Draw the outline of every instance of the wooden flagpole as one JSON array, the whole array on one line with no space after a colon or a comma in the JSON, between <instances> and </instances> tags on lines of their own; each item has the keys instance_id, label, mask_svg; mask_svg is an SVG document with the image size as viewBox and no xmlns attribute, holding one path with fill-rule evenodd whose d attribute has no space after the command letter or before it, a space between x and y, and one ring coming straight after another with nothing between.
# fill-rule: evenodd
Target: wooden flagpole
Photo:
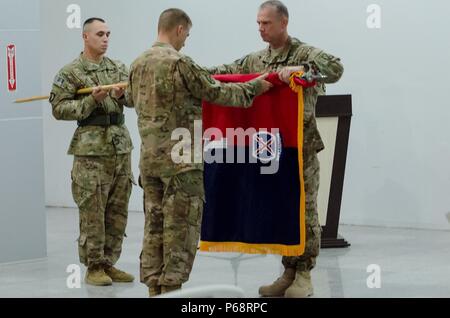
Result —
<instances>
[{"instance_id":1,"label":"wooden flagpole","mask_svg":"<svg viewBox=\"0 0 450 318\"><path fill-rule=\"evenodd\" d=\"M15 103L25 103L29 102L49 99L49 98L48 94L47 96L35 96L27 98L18 99L13 102ZM103 90L108 90L108 91L114 88L127 88L128 84L129 83L116 83L118 84L105 85L97 87ZM84 94L88 94L92 93L95 87L88 87L90 88L85 88L78 90L76 94L79 95Z\"/></svg>"}]
</instances>

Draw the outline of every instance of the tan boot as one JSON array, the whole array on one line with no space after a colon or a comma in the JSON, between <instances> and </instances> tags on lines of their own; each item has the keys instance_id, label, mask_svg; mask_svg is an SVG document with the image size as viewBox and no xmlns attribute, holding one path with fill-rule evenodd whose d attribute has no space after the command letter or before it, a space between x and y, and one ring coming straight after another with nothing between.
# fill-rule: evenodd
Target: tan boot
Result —
<instances>
[{"instance_id":1,"label":"tan boot","mask_svg":"<svg viewBox=\"0 0 450 318\"><path fill-rule=\"evenodd\" d=\"M171 286L163 285L161 287L161 292L162 294L174 291L181 289L181 285L175 285Z\"/></svg>"},{"instance_id":2,"label":"tan boot","mask_svg":"<svg viewBox=\"0 0 450 318\"><path fill-rule=\"evenodd\" d=\"M311 276L309 271L303 271L301 272L297 272L296 275L295 279L291 286L286 290L285 295L286 298L306 298L313 295L313 288L311 280Z\"/></svg>"},{"instance_id":3,"label":"tan boot","mask_svg":"<svg viewBox=\"0 0 450 318\"><path fill-rule=\"evenodd\" d=\"M161 294L161 286L151 286L153 287L149 287L149 297L153 297L157 296Z\"/></svg>"},{"instance_id":4,"label":"tan boot","mask_svg":"<svg viewBox=\"0 0 450 318\"><path fill-rule=\"evenodd\" d=\"M88 284L96 286L105 286L112 285L112 279L104 272L103 268L99 268L98 267L94 268L88 268L85 278L85 282Z\"/></svg>"},{"instance_id":5,"label":"tan boot","mask_svg":"<svg viewBox=\"0 0 450 318\"><path fill-rule=\"evenodd\" d=\"M108 275L110 277L113 282L121 282L126 283L135 281L134 280L134 276L118 269L112 266L110 267L106 267L104 270L107 276Z\"/></svg>"},{"instance_id":6,"label":"tan boot","mask_svg":"<svg viewBox=\"0 0 450 318\"><path fill-rule=\"evenodd\" d=\"M259 289L259 294L263 297L283 297L286 291L295 279L295 268L286 268L281 277L278 278L275 282L270 285L261 286Z\"/></svg>"}]
</instances>

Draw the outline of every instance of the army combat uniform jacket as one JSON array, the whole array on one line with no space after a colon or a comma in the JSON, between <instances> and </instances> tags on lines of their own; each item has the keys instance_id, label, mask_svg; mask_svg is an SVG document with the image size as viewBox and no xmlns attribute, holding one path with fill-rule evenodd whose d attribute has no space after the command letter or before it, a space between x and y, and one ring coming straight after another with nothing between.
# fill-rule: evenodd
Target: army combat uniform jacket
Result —
<instances>
[{"instance_id":1,"label":"army combat uniform jacket","mask_svg":"<svg viewBox=\"0 0 450 318\"><path fill-rule=\"evenodd\" d=\"M239 84L223 84L213 79L207 71L199 66L190 58L176 51L171 45L157 42L152 48L142 54L131 66L127 100L133 101L138 117L138 125L142 141L140 167L142 176L168 176L191 170L203 170L203 163L174 163L171 157L171 152L177 141L171 140L172 132L178 128L188 129L193 139L194 135L194 121L202 119L201 99L223 105L250 107L253 99L262 88L259 81L255 81Z\"/></svg>"},{"instance_id":2,"label":"army combat uniform jacket","mask_svg":"<svg viewBox=\"0 0 450 318\"><path fill-rule=\"evenodd\" d=\"M127 104L125 98L117 100L109 96L101 103L97 103L92 95L75 95L79 89L128 81L128 73L124 64L104 57L100 64L92 63L80 55L76 60L62 68L55 78L50 98L54 117L59 120L77 121L81 124L85 120L91 117L114 114L123 115L123 107ZM124 123L120 125L103 126L80 126L74 133L69 149L68 154L80 156L108 156L116 154L125 154L130 153L133 147L129 133Z\"/></svg>"}]
</instances>

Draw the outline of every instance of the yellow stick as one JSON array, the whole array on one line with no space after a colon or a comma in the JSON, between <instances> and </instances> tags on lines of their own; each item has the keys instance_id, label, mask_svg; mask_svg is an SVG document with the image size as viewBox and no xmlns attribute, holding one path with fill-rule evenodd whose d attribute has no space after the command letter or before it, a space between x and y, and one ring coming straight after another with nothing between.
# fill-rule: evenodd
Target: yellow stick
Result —
<instances>
[{"instance_id":1,"label":"yellow stick","mask_svg":"<svg viewBox=\"0 0 450 318\"><path fill-rule=\"evenodd\" d=\"M48 100L49 98L49 96L34 96L34 97L19 99L15 100L14 103L25 103L34 101L43 100Z\"/></svg>"},{"instance_id":2,"label":"yellow stick","mask_svg":"<svg viewBox=\"0 0 450 318\"><path fill-rule=\"evenodd\" d=\"M14 103L24 103L41 100L48 100L50 96L35 96L33 97L32 97L20 99L15 100ZM113 84L109 85L99 86L102 90L110 90L113 88L126 88L128 85L128 83L116 83L118 84ZM85 94L89 94L93 92L94 88L95 87L91 87L89 88L85 88L78 90L76 94L78 95Z\"/></svg>"}]
</instances>

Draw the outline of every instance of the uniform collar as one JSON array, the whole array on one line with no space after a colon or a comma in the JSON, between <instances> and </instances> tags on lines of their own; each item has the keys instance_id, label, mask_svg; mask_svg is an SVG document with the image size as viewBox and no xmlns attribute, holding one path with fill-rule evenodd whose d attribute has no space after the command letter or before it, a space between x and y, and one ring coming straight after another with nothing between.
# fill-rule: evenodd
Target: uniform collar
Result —
<instances>
[{"instance_id":1,"label":"uniform collar","mask_svg":"<svg viewBox=\"0 0 450 318\"><path fill-rule=\"evenodd\" d=\"M153 47L159 47L168 48L176 51L174 47L170 44L157 41L153 44L152 48Z\"/></svg>"},{"instance_id":2,"label":"uniform collar","mask_svg":"<svg viewBox=\"0 0 450 318\"><path fill-rule=\"evenodd\" d=\"M83 52L80 53L79 59L85 70L90 71L100 71L108 68L107 67L107 66L105 57L103 57L101 62L98 64L95 63L90 61L83 56Z\"/></svg>"},{"instance_id":3,"label":"uniform collar","mask_svg":"<svg viewBox=\"0 0 450 318\"><path fill-rule=\"evenodd\" d=\"M272 58L272 51L270 47L271 46L267 47L264 53L262 58L263 62L268 64L277 63L282 63L286 61L288 59L292 44L292 38L289 36L286 44L282 52L274 58L273 56Z\"/></svg>"}]
</instances>

